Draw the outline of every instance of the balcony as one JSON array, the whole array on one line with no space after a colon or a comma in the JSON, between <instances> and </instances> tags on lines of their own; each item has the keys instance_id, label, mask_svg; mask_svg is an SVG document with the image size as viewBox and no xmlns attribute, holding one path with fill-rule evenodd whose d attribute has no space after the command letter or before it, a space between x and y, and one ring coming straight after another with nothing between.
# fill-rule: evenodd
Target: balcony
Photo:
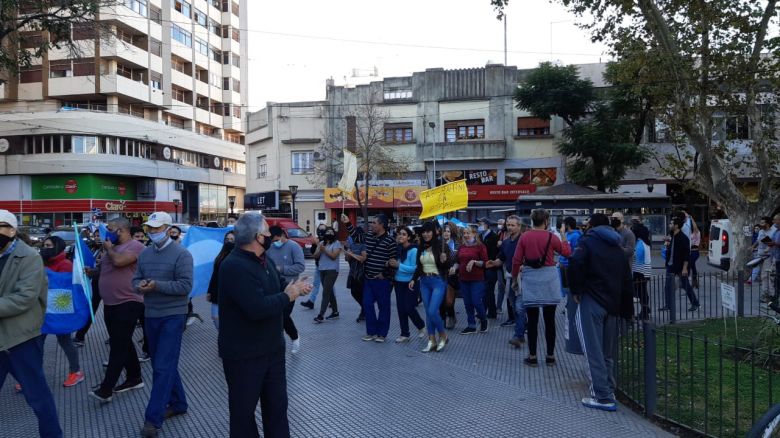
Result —
<instances>
[{"instance_id":1,"label":"balcony","mask_svg":"<svg viewBox=\"0 0 780 438\"><path fill-rule=\"evenodd\" d=\"M460 141L453 143L436 143L436 161L457 161L480 160L502 160L506 158L506 141L502 140L470 140L466 141ZM416 153L417 161L433 161L433 145L430 143L417 144Z\"/></svg>"},{"instance_id":2,"label":"balcony","mask_svg":"<svg viewBox=\"0 0 780 438\"><path fill-rule=\"evenodd\" d=\"M149 101L149 86L141 82L132 80L119 75L102 75L100 83L100 92L104 94L115 94L130 97L139 101Z\"/></svg>"},{"instance_id":3,"label":"balcony","mask_svg":"<svg viewBox=\"0 0 780 438\"><path fill-rule=\"evenodd\" d=\"M148 68L149 64L149 53L145 50L125 42L115 42L115 43L107 47L101 49L101 57L108 58L117 58L127 61L137 67Z\"/></svg>"}]
</instances>

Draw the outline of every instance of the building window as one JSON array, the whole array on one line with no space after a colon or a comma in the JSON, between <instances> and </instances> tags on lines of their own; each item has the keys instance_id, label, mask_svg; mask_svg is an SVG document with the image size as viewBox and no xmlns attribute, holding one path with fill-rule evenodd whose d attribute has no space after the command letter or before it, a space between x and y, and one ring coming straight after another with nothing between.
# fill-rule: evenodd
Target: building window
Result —
<instances>
[{"instance_id":1,"label":"building window","mask_svg":"<svg viewBox=\"0 0 780 438\"><path fill-rule=\"evenodd\" d=\"M220 75L214 73L210 73L209 75L210 81L210 85L215 86L213 87L221 88L222 84L222 79Z\"/></svg>"},{"instance_id":2,"label":"building window","mask_svg":"<svg viewBox=\"0 0 780 438\"><path fill-rule=\"evenodd\" d=\"M292 154L292 174L310 174L314 172L314 159L313 161L314 151L293 151Z\"/></svg>"},{"instance_id":3,"label":"building window","mask_svg":"<svg viewBox=\"0 0 780 438\"><path fill-rule=\"evenodd\" d=\"M211 5L218 10L221 10L221 0L211 0Z\"/></svg>"},{"instance_id":4,"label":"building window","mask_svg":"<svg viewBox=\"0 0 780 438\"><path fill-rule=\"evenodd\" d=\"M94 27L86 23L73 23L72 28L72 40L90 40L94 39L96 35Z\"/></svg>"},{"instance_id":5,"label":"building window","mask_svg":"<svg viewBox=\"0 0 780 438\"><path fill-rule=\"evenodd\" d=\"M209 110L209 101L207 97L201 96L197 96L196 99L196 106L201 109L207 111Z\"/></svg>"},{"instance_id":6,"label":"building window","mask_svg":"<svg viewBox=\"0 0 780 438\"><path fill-rule=\"evenodd\" d=\"M174 9L186 16L186 17L191 18L191 8L190 4L185 1L181 0L175 0L174 3Z\"/></svg>"},{"instance_id":7,"label":"building window","mask_svg":"<svg viewBox=\"0 0 780 438\"><path fill-rule=\"evenodd\" d=\"M407 99L412 99L412 90L391 90L384 92L384 100Z\"/></svg>"},{"instance_id":8,"label":"building window","mask_svg":"<svg viewBox=\"0 0 780 438\"><path fill-rule=\"evenodd\" d=\"M194 10L193 19L194 21L205 28L208 28L208 24L207 15L203 12L197 9L197 8Z\"/></svg>"},{"instance_id":9,"label":"building window","mask_svg":"<svg viewBox=\"0 0 780 438\"><path fill-rule=\"evenodd\" d=\"M748 118L747 116L730 116L725 118L725 136L726 140L750 140L751 138L749 127Z\"/></svg>"},{"instance_id":10,"label":"building window","mask_svg":"<svg viewBox=\"0 0 780 438\"><path fill-rule=\"evenodd\" d=\"M409 143L413 142L413 131L411 123L389 123L384 125L385 139L385 143Z\"/></svg>"},{"instance_id":11,"label":"building window","mask_svg":"<svg viewBox=\"0 0 780 438\"><path fill-rule=\"evenodd\" d=\"M152 71L150 73L150 84L153 89L163 90L162 89L162 75L159 73Z\"/></svg>"},{"instance_id":12,"label":"building window","mask_svg":"<svg viewBox=\"0 0 780 438\"><path fill-rule=\"evenodd\" d=\"M238 105L233 105L232 108L232 116L236 118L241 118L241 107Z\"/></svg>"},{"instance_id":13,"label":"building window","mask_svg":"<svg viewBox=\"0 0 780 438\"><path fill-rule=\"evenodd\" d=\"M73 76L90 76L95 75L95 69L94 58L83 58L79 59L73 59Z\"/></svg>"},{"instance_id":14,"label":"building window","mask_svg":"<svg viewBox=\"0 0 780 438\"><path fill-rule=\"evenodd\" d=\"M238 16L239 16L240 12L239 6L237 3L233 2L231 2L231 10L233 15Z\"/></svg>"},{"instance_id":15,"label":"building window","mask_svg":"<svg viewBox=\"0 0 780 438\"><path fill-rule=\"evenodd\" d=\"M163 55L162 54L162 45L161 41L155 40L157 39L150 38L149 47L149 52L154 55L159 56Z\"/></svg>"},{"instance_id":16,"label":"building window","mask_svg":"<svg viewBox=\"0 0 780 438\"><path fill-rule=\"evenodd\" d=\"M240 81L237 79L233 78L232 81L233 86L232 90L235 92L241 93L240 92Z\"/></svg>"},{"instance_id":17,"label":"building window","mask_svg":"<svg viewBox=\"0 0 780 438\"><path fill-rule=\"evenodd\" d=\"M20 83L34 83L42 81L42 65L32 65L21 70L19 75Z\"/></svg>"},{"instance_id":18,"label":"building window","mask_svg":"<svg viewBox=\"0 0 780 438\"><path fill-rule=\"evenodd\" d=\"M56 78L69 77L73 76L71 60L54 60L50 61L49 70L49 78Z\"/></svg>"},{"instance_id":19,"label":"building window","mask_svg":"<svg viewBox=\"0 0 780 438\"><path fill-rule=\"evenodd\" d=\"M230 90L231 77L224 77L222 82L222 86L223 90Z\"/></svg>"},{"instance_id":20,"label":"building window","mask_svg":"<svg viewBox=\"0 0 780 438\"><path fill-rule=\"evenodd\" d=\"M177 25L172 23L171 28L171 35L172 39L178 41L188 47L192 47L192 36L190 32L186 31Z\"/></svg>"},{"instance_id":21,"label":"building window","mask_svg":"<svg viewBox=\"0 0 780 438\"><path fill-rule=\"evenodd\" d=\"M267 157L268 156L265 155L257 157L257 177L258 179L267 177Z\"/></svg>"},{"instance_id":22,"label":"building window","mask_svg":"<svg viewBox=\"0 0 780 438\"><path fill-rule=\"evenodd\" d=\"M98 154L98 144L97 137L93 136L77 136L73 135L72 138L72 149L73 153L80 154Z\"/></svg>"},{"instance_id":23,"label":"building window","mask_svg":"<svg viewBox=\"0 0 780 438\"><path fill-rule=\"evenodd\" d=\"M445 121L445 137L447 142L454 142L460 140L467 140L484 139L484 119L479 119L477 120L471 120L449 121Z\"/></svg>"},{"instance_id":24,"label":"building window","mask_svg":"<svg viewBox=\"0 0 780 438\"><path fill-rule=\"evenodd\" d=\"M25 49L36 49L42 46L43 40L41 32L36 31L34 32L20 32L19 35L20 44L20 48Z\"/></svg>"},{"instance_id":25,"label":"building window","mask_svg":"<svg viewBox=\"0 0 780 438\"><path fill-rule=\"evenodd\" d=\"M239 29L233 28L231 30L231 36L234 41L239 42L240 42L240 33Z\"/></svg>"},{"instance_id":26,"label":"building window","mask_svg":"<svg viewBox=\"0 0 780 438\"><path fill-rule=\"evenodd\" d=\"M124 5L135 12L145 17L147 16L147 0L124 0Z\"/></svg>"},{"instance_id":27,"label":"building window","mask_svg":"<svg viewBox=\"0 0 780 438\"><path fill-rule=\"evenodd\" d=\"M174 70L178 71L187 75L190 76L186 63L178 58L172 57L171 62L171 68Z\"/></svg>"},{"instance_id":28,"label":"building window","mask_svg":"<svg viewBox=\"0 0 780 438\"><path fill-rule=\"evenodd\" d=\"M132 69L124 65L118 63L117 68L117 75L125 77L129 79L132 79L133 73Z\"/></svg>"},{"instance_id":29,"label":"building window","mask_svg":"<svg viewBox=\"0 0 780 438\"><path fill-rule=\"evenodd\" d=\"M152 5L149 9L149 16L152 21L158 24L161 24L162 19L161 18L161 10L158 8Z\"/></svg>"},{"instance_id":30,"label":"building window","mask_svg":"<svg viewBox=\"0 0 780 438\"><path fill-rule=\"evenodd\" d=\"M232 65L240 68L240 56L235 54L231 54L232 56Z\"/></svg>"},{"instance_id":31,"label":"building window","mask_svg":"<svg viewBox=\"0 0 780 438\"><path fill-rule=\"evenodd\" d=\"M550 120L531 117L519 117L517 120L517 137L529 137L550 136Z\"/></svg>"},{"instance_id":32,"label":"building window","mask_svg":"<svg viewBox=\"0 0 780 438\"><path fill-rule=\"evenodd\" d=\"M210 19L209 24L209 28L210 32L216 35L221 37L221 24L218 22L212 19Z\"/></svg>"},{"instance_id":33,"label":"building window","mask_svg":"<svg viewBox=\"0 0 780 438\"><path fill-rule=\"evenodd\" d=\"M196 37L195 40L195 47L196 51L204 55L208 56L209 54L209 46L207 42L201 39Z\"/></svg>"},{"instance_id":34,"label":"building window","mask_svg":"<svg viewBox=\"0 0 780 438\"><path fill-rule=\"evenodd\" d=\"M212 46L210 46L209 50L211 59L218 63L222 63L222 52L218 49Z\"/></svg>"},{"instance_id":35,"label":"building window","mask_svg":"<svg viewBox=\"0 0 780 438\"><path fill-rule=\"evenodd\" d=\"M176 87L172 87L172 98L175 100L186 103L191 103L187 101L187 92L184 90L180 88Z\"/></svg>"},{"instance_id":36,"label":"building window","mask_svg":"<svg viewBox=\"0 0 780 438\"><path fill-rule=\"evenodd\" d=\"M222 61L224 65L228 65L230 62L230 53L229 51L226 51L222 52Z\"/></svg>"}]
</instances>

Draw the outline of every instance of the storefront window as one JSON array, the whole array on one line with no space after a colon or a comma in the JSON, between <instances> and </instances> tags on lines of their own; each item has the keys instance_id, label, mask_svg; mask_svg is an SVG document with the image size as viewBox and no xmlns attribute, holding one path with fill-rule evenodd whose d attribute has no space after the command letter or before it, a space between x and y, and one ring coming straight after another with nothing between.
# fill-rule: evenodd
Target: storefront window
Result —
<instances>
[{"instance_id":1,"label":"storefront window","mask_svg":"<svg viewBox=\"0 0 780 438\"><path fill-rule=\"evenodd\" d=\"M97 137L91 136L72 136L72 145L73 153L80 154L98 154Z\"/></svg>"}]
</instances>

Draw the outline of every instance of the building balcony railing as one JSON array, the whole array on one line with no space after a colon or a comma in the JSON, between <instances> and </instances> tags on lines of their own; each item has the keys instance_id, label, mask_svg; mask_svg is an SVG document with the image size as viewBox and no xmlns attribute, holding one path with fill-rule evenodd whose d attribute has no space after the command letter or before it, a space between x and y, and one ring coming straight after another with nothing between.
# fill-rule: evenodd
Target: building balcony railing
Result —
<instances>
[{"instance_id":1,"label":"building balcony railing","mask_svg":"<svg viewBox=\"0 0 780 438\"><path fill-rule=\"evenodd\" d=\"M436 151L436 161L456 161L479 160L502 160L506 158L506 140L467 140L453 143L435 143ZM417 145L416 154L418 161L433 161L433 143L422 143Z\"/></svg>"}]
</instances>

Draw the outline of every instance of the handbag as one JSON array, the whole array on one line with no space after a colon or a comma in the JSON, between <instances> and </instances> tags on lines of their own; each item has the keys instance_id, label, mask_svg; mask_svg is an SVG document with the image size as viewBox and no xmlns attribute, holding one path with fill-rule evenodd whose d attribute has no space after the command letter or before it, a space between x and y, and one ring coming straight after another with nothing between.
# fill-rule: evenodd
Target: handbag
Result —
<instances>
[{"instance_id":1,"label":"handbag","mask_svg":"<svg viewBox=\"0 0 780 438\"><path fill-rule=\"evenodd\" d=\"M547 244L543 253L542 256L536 259L525 259L524 264L526 266L528 266L534 269L539 269L545 266L546 261L546 257L549 251L551 241L553 234L549 232L548 240Z\"/></svg>"}]
</instances>

